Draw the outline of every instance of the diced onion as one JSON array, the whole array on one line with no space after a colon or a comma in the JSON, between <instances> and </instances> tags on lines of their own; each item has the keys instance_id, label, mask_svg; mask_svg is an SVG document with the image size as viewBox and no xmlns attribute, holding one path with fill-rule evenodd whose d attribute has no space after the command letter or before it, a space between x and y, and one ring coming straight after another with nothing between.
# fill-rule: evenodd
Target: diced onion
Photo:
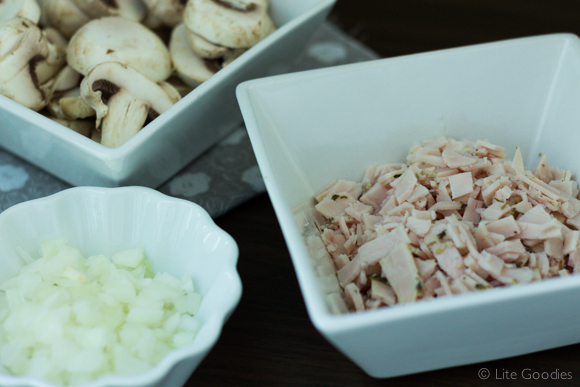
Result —
<instances>
[{"instance_id":1,"label":"diced onion","mask_svg":"<svg viewBox=\"0 0 580 387\"><path fill-rule=\"evenodd\" d=\"M79 250L68 245L65 239L40 242L41 257L35 260L20 249L16 250L26 263L18 275L0 284L0 364L13 374L36 376L58 385L74 385L88 382L104 375L113 374L128 375L143 372L157 364L171 350L191 343L202 324L195 317L201 301L190 277L185 275L179 279L167 273L153 274L151 261L146 258L142 248L133 248L113 254L112 260L102 255L82 257Z\"/></svg>"}]
</instances>

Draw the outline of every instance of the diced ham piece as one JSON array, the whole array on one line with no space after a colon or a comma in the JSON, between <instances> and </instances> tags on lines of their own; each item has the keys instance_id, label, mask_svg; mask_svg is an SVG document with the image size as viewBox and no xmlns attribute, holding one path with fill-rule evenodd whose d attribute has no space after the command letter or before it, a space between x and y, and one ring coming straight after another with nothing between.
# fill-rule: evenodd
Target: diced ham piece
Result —
<instances>
[{"instance_id":1,"label":"diced ham piece","mask_svg":"<svg viewBox=\"0 0 580 387\"><path fill-rule=\"evenodd\" d=\"M578 231L572 231L568 233L567 233L565 238L565 242L563 248L563 253L566 254L572 254L576 249L577 251L580 238L580 232Z\"/></svg>"},{"instance_id":2,"label":"diced ham piece","mask_svg":"<svg viewBox=\"0 0 580 387\"><path fill-rule=\"evenodd\" d=\"M420 277L412 255L409 249L409 245L405 243L400 243L384 258L380 260L380 264L385 275L389 283L397 296L398 302L401 303L412 302L416 300L419 293L424 287L423 283Z\"/></svg>"},{"instance_id":3,"label":"diced ham piece","mask_svg":"<svg viewBox=\"0 0 580 387\"><path fill-rule=\"evenodd\" d=\"M400 178L395 188L395 196L397 199L398 203L402 203L412 195L414 191L415 187L417 183L417 178L414 169L408 168L405 172Z\"/></svg>"},{"instance_id":4,"label":"diced ham piece","mask_svg":"<svg viewBox=\"0 0 580 387\"><path fill-rule=\"evenodd\" d=\"M410 243L407 233L403 227L398 227L388 233L380 236L373 240L368 242L359 248L358 253L358 258L363 265L367 266L377 262L382 258L386 257L394 248L402 243Z\"/></svg>"},{"instance_id":5,"label":"diced ham piece","mask_svg":"<svg viewBox=\"0 0 580 387\"><path fill-rule=\"evenodd\" d=\"M350 283L354 281L360 273L362 269L361 261L358 256L353 259L341 269L337 271L337 275L339 282L343 287Z\"/></svg>"},{"instance_id":6,"label":"diced ham piece","mask_svg":"<svg viewBox=\"0 0 580 387\"><path fill-rule=\"evenodd\" d=\"M466 167L474 164L478 161L477 157L472 156L467 154L462 154L456 151L449 149L445 149L442 153L443 159L449 168L455 168Z\"/></svg>"},{"instance_id":7,"label":"diced ham piece","mask_svg":"<svg viewBox=\"0 0 580 387\"><path fill-rule=\"evenodd\" d=\"M341 216L345 214L345 210L356 201L347 193L342 193L331 196L325 197L322 201L315 206L316 210L329 219Z\"/></svg>"},{"instance_id":8,"label":"diced ham piece","mask_svg":"<svg viewBox=\"0 0 580 387\"><path fill-rule=\"evenodd\" d=\"M516 173L523 174L525 173L523 158L519 147L516 147L516 151L512 162L512 167L515 171Z\"/></svg>"},{"instance_id":9,"label":"diced ham piece","mask_svg":"<svg viewBox=\"0 0 580 387\"><path fill-rule=\"evenodd\" d=\"M406 227L410 230L414 232L417 236L424 237L428 233L433 223L429 220L421 219L412 216L407 219Z\"/></svg>"},{"instance_id":10,"label":"diced ham piece","mask_svg":"<svg viewBox=\"0 0 580 387\"><path fill-rule=\"evenodd\" d=\"M509 216L504 218L491 222L487 224L487 228L490 233L495 233L500 234L507 238L509 238L520 234L521 230L513 216Z\"/></svg>"},{"instance_id":11,"label":"diced ham piece","mask_svg":"<svg viewBox=\"0 0 580 387\"><path fill-rule=\"evenodd\" d=\"M372 298L379 299L384 303L388 305L393 305L397 302L396 296L393 290L390 285L385 282L387 281L383 281L376 279L372 279L371 286L371 294Z\"/></svg>"},{"instance_id":12,"label":"diced ham piece","mask_svg":"<svg viewBox=\"0 0 580 387\"><path fill-rule=\"evenodd\" d=\"M366 205L358 201L354 203L352 203L345 209L345 213L360 222L361 221L364 214L372 214L373 212L373 207L368 205Z\"/></svg>"},{"instance_id":13,"label":"diced ham piece","mask_svg":"<svg viewBox=\"0 0 580 387\"><path fill-rule=\"evenodd\" d=\"M449 181L452 194L452 198L455 199L473 192L473 180L471 172L464 172L466 173L461 173L449 177Z\"/></svg>"},{"instance_id":14,"label":"diced ham piece","mask_svg":"<svg viewBox=\"0 0 580 387\"><path fill-rule=\"evenodd\" d=\"M501 218L506 214L511 212L511 207L506 203L499 202L495 202L489 206L482 211L480 215L483 220L497 220Z\"/></svg>"},{"instance_id":15,"label":"diced ham piece","mask_svg":"<svg viewBox=\"0 0 580 387\"><path fill-rule=\"evenodd\" d=\"M550 216L541 205L537 205L528 211L518 219L519 222L523 222L537 224L543 224L548 222L552 219Z\"/></svg>"},{"instance_id":16,"label":"diced ham piece","mask_svg":"<svg viewBox=\"0 0 580 387\"><path fill-rule=\"evenodd\" d=\"M459 252L456 247L447 247L440 253L435 252L434 254L436 258L438 264L450 277L454 278L458 278L464 274L465 266L463 260L463 258Z\"/></svg>"},{"instance_id":17,"label":"diced ham piece","mask_svg":"<svg viewBox=\"0 0 580 387\"><path fill-rule=\"evenodd\" d=\"M492 247L487 248L486 251L491 254L496 256L502 259L506 262L512 262L525 255L526 251L525 247L519 239L515 240L505 241L500 243Z\"/></svg>"},{"instance_id":18,"label":"diced ham piece","mask_svg":"<svg viewBox=\"0 0 580 387\"><path fill-rule=\"evenodd\" d=\"M415 263L417 267L420 276L425 280L430 277L434 273L437 268L437 264L436 260L432 259L428 259L426 260L415 258Z\"/></svg>"},{"instance_id":19,"label":"diced ham piece","mask_svg":"<svg viewBox=\"0 0 580 387\"><path fill-rule=\"evenodd\" d=\"M485 202L469 198L463 216L463 220L474 223L474 224L478 224L481 218L479 214L477 213L477 209L482 208Z\"/></svg>"},{"instance_id":20,"label":"diced ham piece","mask_svg":"<svg viewBox=\"0 0 580 387\"><path fill-rule=\"evenodd\" d=\"M377 183L373 186L361 196L359 200L363 203L371 206L375 209L380 208L383 201L388 195L388 189L382 185Z\"/></svg>"},{"instance_id":21,"label":"diced ham piece","mask_svg":"<svg viewBox=\"0 0 580 387\"><path fill-rule=\"evenodd\" d=\"M504 267L504 261L494 255L490 254L486 251L482 251L478 257L476 257L478 265L484 270L491 275L495 277L500 276L502 271Z\"/></svg>"},{"instance_id":22,"label":"diced ham piece","mask_svg":"<svg viewBox=\"0 0 580 387\"><path fill-rule=\"evenodd\" d=\"M345 292L347 303L350 307L354 308L357 311L364 311L364 303L359 288L353 283L349 283L345 288Z\"/></svg>"}]
</instances>

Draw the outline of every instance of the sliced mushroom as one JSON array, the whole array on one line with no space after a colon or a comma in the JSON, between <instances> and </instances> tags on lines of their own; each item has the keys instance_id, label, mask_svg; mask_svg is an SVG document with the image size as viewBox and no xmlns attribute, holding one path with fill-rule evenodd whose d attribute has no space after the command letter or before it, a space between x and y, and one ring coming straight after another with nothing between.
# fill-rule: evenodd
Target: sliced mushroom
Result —
<instances>
[{"instance_id":1,"label":"sliced mushroom","mask_svg":"<svg viewBox=\"0 0 580 387\"><path fill-rule=\"evenodd\" d=\"M40 19L41 15L41 11L39 6L36 0L0 0L0 23L15 17L21 17L26 18L37 24Z\"/></svg>"},{"instance_id":2,"label":"sliced mushroom","mask_svg":"<svg viewBox=\"0 0 580 387\"><path fill-rule=\"evenodd\" d=\"M167 79L164 83L169 83L174 89L178 91L178 92L181 97L182 98L188 94L192 91L192 88L184 83L178 76L174 75Z\"/></svg>"},{"instance_id":3,"label":"sliced mushroom","mask_svg":"<svg viewBox=\"0 0 580 387\"><path fill-rule=\"evenodd\" d=\"M38 80L42 84L53 78L65 65L66 61L66 39L55 30L53 29L46 31L42 31L47 43L49 53L44 60L39 62L36 68Z\"/></svg>"},{"instance_id":4,"label":"sliced mushroom","mask_svg":"<svg viewBox=\"0 0 580 387\"><path fill-rule=\"evenodd\" d=\"M197 55L202 58L210 59L214 59L223 57L230 49L226 47L216 45L208 41L204 38L197 34L186 28L185 30L187 39L190 46Z\"/></svg>"},{"instance_id":5,"label":"sliced mushroom","mask_svg":"<svg viewBox=\"0 0 580 387\"><path fill-rule=\"evenodd\" d=\"M87 16L92 19L107 16L118 16L128 20L130 20L138 22L144 19L147 9L141 1L142 0L72 0L77 7Z\"/></svg>"},{"instance_id":6,"label":"sliced mushroom","mask_svg":"<svg viewBox=\"0 0 580 387\"><path fill-rule=\"evenodd\" d=\"M95 116L96 112L82 100L79 87L67 91L55 94L47 106L49 113L54 117L71 121L88 118L89 117Z\"/></svg>"},{"instance_id":7,"label":"sliced mushroom","mask_svg":"<svg viewBox=\"0 0 580 387\"><path fill-rule=\"evenodd\" d=\"M169 49L174 67L179 78L187 85L192 88L195 88L215 74L221 68L221 64L214 61L201 58L197 56L188 43L186 35L186 27L182 24L174 29L170 40Z\"/></svg>"},{"instance_id":8,"label":"sliced mushroom","mask_svg":"<svg viewBox=\"0 0 580 387\"><path fill-rule=\"evenodd\" d=\"M179 101L182 97L178 90L171 84L171 83L163 81L165 82L159 82L158 84L163 90L174 104Z\"/></svg>"},{"instance_id":9,"label":"sliced mushroom","mask_svg":"<svg viewBox=\"0 0 580 387\"><path fill-rule=\"evenodd\" d=\"M159 82L168 78L171 72L171 62L168 50L164 43L155 33L138 23L118 17L105 17L88 23L78 30L69 43L67 54L68 64L81 74L87 75L96 65L107 62L116 62L132 67L154 82Z\"/></svg>"},{"instance_id":10,"label":"sliced mushroom","mask_svg":"<svg viewBox=\"0 0 580 387\"><path fill-rule=\"evenodd\" d=\"M147 18L158 21L159 24L156 28L162 25L173 27L181 23L183 19L183 13L187 0L143 0L148 10Z\"/></svg>"},{"instance_id":11,"label":"sliced mushroom","mask_svg":"<svg viewBox=\"0 0 580 387\"><path fill-rule=\"evenodd\" d=\"M66 91L78 87L80 83L81 79L81 75L69 66L67 65L62 68L55 78L54 88L55 92L62 91Z\"/></svg>"},{"instance_id":12,"label":"sliced mushroom","mask_svg":"<svg viewBox=\"0 0 580 387\"><path fill-rule=\"evenodd\" d=\"M52 96L54 80L51 76L59 70L58 63L62 63L63 57L58 57L57 48L51 44L36 24L25 18L17 17L0 24L0 93L34 110L40 110L46 105Z\"/></svg>"},{"instance_id":13,"label":"sliced mushroom","mask_svg":"<svg viewBox=\"0 0 580 387\"><path fill-rule=\"evenodd\" d=\"M86 137L90 137L94 131L94 122L87 120L83 120L73 121L57 118L51 118L52 120Z\"/></svg>"},{"instance_id":14,"label":"sliced mushroom","mask_svg":"<svg viewBox=\"0 0 580 387\"><path fill-rule=\"evenodd\" d=\"M86 15L70 0L41 0L43 24L44 23L53 27L69 38L83 25L89 22L90 18Z\"/></svg>"},{"instance_id":15,"label":"sliced mushroom","mask_svg":"<svg viewBox=\"0 0 580 387\"><path fill-rule=\"evenodd\" d=\"M232 49L234 50L229 50L224 56L222 59L222 64L221 62L222 68L223 68L230 64L245 52L248 50L246 49Z\"/></svg>"},{"instance_id":16,"label":"sliced mushroom","mask_svg":"<svg viewBox=\"0 0 580 387\"><path fill-rule=\"evenodd\" d=\"M184 22L189 29L214 44L231 48L250 48L265 37L275 30L274 24L268 13L264 1L242 0L189 0L184 13Z\"/></svg>"},{"instance_id":17,"label":"sliced mushroom","mask_svg":"<svg viewBox=\"0 0 580 387\"><path fill-rule=\"evenodd\" d=\"M101 129L101 144L110 147L118 147L124 143L141 129L148 121L153 119L167 110L174 104L174 100L158 85L133 68L113 62L109 62L98 65L81 81L81 95L84 101L97 112L96 127Z\"/></svg>"}]
</instances>

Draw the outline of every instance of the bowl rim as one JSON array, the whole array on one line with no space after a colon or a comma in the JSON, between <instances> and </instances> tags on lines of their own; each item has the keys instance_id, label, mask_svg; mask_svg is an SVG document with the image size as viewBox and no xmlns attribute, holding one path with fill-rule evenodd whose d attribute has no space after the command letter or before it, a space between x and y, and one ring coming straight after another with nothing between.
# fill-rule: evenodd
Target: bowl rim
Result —
<instances>
[{"instance_id":1,"label":"bowl rim","mask_svg":"<svg viewBox=\"0 0 580 387\"><path fill-rule=\"evenodd\" d=\"M265 146L262 140L261 129L257 122L255 110L257 104L252 93L261 87L272 87L278 84L299 83L322 76L327 77L334 77L342 73L348 73L410 61L425 60L431 57L443 55L453 55L463 52L502 46L526 44L542 40L551 40L565 44L572 44L580 49L580 37L571 33L552 33L444 49L350 64L261 78L242 82L236 89L236 94L256 157L289 251L310 319L315 327L324 335L333 341L332 337L354 330L443 313L460 309L467 310L489 304L508 300L515 301L532 297L538 294L554 294L567 290L580 289L580 276L559 277L526 284L490 289L484 292L469 293L440 298L356 313L332 314L324 301L325 296L317 286L317 277L313 270L312 263L302 238L295 224L292 208L288 208L271 167L271 162L265 151Z\"/></svg>"},{"instance_id":2,"label":"bowl rim","mask_svg":"<svg viewBox=\"0 0 580 387\"><path fill-rule=\"evenodd\" d=\"M155 205L161 201L177 203L188 206L194 210L205 227L209 227L213 231L218 232L229 246L229 255L224 261L224 268L216 277L227 276L232 291L225 296L222 308L211 313L204 325L207 326L206 336L202 337L196 336L196 340L185 346L171 350L160 362L143 373L132 375L105 375L79 387L100 387L113 386L134 387L153 384L158 382L166 376L178 363L188 358L201 355L201 361L217 342L227 320L239 303L242 293L242 284L240 276L237 270L237 264L239 257L239 249L235 240L224 230L217 226L206 210L194 202L169 196L150 188L135 186L108 188L87 186L69 188L48 196L23 202L12 206L0 213L0 223L5 218L4 214L8 214L20 211L27 211L27 207L41 203L45 205L49 205L57 201L66 200L69 196L92 194L103 198L118 195L131 195L135 193L144 194L152 198L151 204ZM61 387L37 377L13 375L0 373L0 385L10 387Z\"/></svg>"},{"instance_id":3,"label":"bowl rim","mask_svg":"<svg viewBox=\"0 0 580 387\"><path fill-rule=\"evenodd\" d=\"M6 109L19 117L62 141L66 141L69 145L80 149L93 157L109 162L123 159L138 151L141 146L179 113L193 105L205 94L218 87L253 58L273 45L284 36L301 25L304 21L325 8L332 6L338 0L318 0L317 4L284 24L241 55L223 70L218 72L193 90L119 147L115 148L109 148L97 143L86 137L69 129L45 116L14 101L0 94L0 106L6 104ZM70 135L71 131L74 135Z\"/></svg>"}]
</instances>

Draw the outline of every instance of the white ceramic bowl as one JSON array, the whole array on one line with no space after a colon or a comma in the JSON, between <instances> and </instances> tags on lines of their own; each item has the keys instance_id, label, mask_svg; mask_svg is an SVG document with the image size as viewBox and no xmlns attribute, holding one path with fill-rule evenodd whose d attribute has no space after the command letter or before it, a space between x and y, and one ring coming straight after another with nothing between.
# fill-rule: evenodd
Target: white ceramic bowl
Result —
<instances>
[{"instance_id":1,"label":"white ceramic bowl","mask_svg":"<svg viewBox=\"0 0 580 387\"><path fill-rule=\"evenodd\" d=\"M336 0L270 0L271 6L270 13L279 28L196 89L151 123L120 147L113 149L107 148L59 124L0 95L0 145L32 163L73 185L87 185L111 187L133 185L157 187L235 128L242 120L235 98L235 88L240 82L257 77L281 73L296 58L310 37L323 22Z\"/></svg>"},{"instance_id":2,"label":"white ceramic bowl","mask_svg":"<svg viewBox=\"0 0 580 387\"><path fill-rule=\"evenodd\" d=\"M143 374L127 376L109 376L103 377L82 387L128 386L151 387L181 387L217 341L224 324L240 300L241 294L241 282L236 269L238 249L234 240L216 225L205 211L194 203L169 197L151 189L138 187L114 188L83 188L69 189L45 198L29 201L12 207L0 214L0 282L17 275L22 262L14 250L19 246L33 256L37 256L40 240L68 238L70 245L79 248L84 257L100 253L109 256L123 249L142 245L147 256L154 261L154 272L166 272L178 277L189 274L203 299L196 317L203 324L192 344L182 347L171 352L157 365ZM48 387L53 385L35 378L11 376L0 367L0 385L7 387Z\"/></svg>"},{"instance_id":3,"label":"white ceramic bowl","mask_svg":"<svg viewBox=\"0 0 580 387\"><path fill-rule=\"evenodd\" d=\"M295 215L312 210L312 195L337 178L361 181L366 167L373 163L404 162L409 147L421 140L441 135L470 140L485 138L506 148L508 158L514 155L516 144L522 148L528 169L535 166L539 152L547 155L550 165L572 170L576 177L580 176L580 108L580 40L574 35L556 34L453 49L249 81L238 86L237 95L263 177L288 245L308 312L316 328L332 343L371 376L388 377L512 356L580 342L580 310L574 306L580 298L580 277L575 276L404 305L356 314L332 315L325 301L325 293L337 291L336 276L319 277L317 267L326 264L307 252Z\"/></svg>"}]
</instances>

